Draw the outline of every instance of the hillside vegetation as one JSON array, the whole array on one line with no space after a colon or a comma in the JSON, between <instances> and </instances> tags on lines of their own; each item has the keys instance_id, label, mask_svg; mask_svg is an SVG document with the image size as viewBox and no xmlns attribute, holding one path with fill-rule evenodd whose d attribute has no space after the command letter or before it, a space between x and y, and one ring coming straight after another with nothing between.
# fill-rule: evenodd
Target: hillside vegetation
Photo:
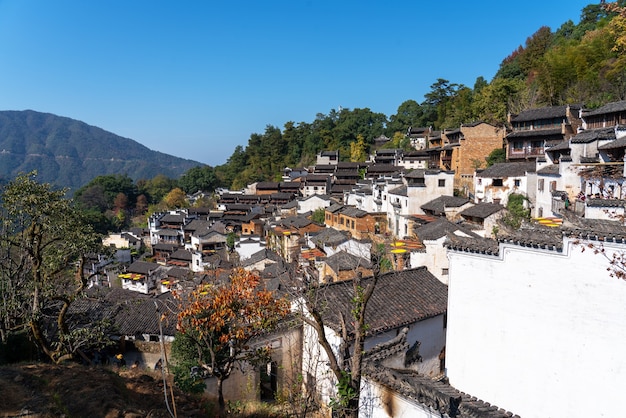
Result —
<instances>
[{"instance_id":1,"label":"hillside vegetation","mask_svg":"<svg viewBox=\"0 0 626 418\"><path fill-rule=\"evenodd\" d=\"M5 180L13 178L20 173L26 173L36 169L40 181L76 190L98 176L112 174L126 175L135 180L153 178L160 174L172 178L177 178L190 169L203 164L151 150L133 140L121 137L104 130L70 118L28 110L26 111L0 111L0 178Z\"/></svg>"},{"instance_id":2,"label":"hillside vegetation","mask_svg":"<svg viewBox=\"0 0 626 418\"><path fill-rule=\"evenodd\" d=\"M531 108L572 103L581 103L590 108L626 98L626 0L605 5L591 4L582 9L579 23L565 22L554 32L548 27L541 27L502 61L494 78L490 82L479 76L472 87L441 79L436 80L422 101L408 100L398 106L397 113L388 117L365 108L332 110L327 114L319 113L313 122L286 122L282 129L275 126L267 126L265 132L252 134L246 147L238 146L226 163L216 168L216 174L222 184L238 188L255 181L278 179L282 168L304 166L314 163L316 154L322 150L339 150L341 160L360 161L372 150L375 138L383 134L393 140L384 147L401 147L403 136L408 127L431 127L435 129L457 128L462 124L481 120L496 125L506 125L508 113L516 113Z\"/></svg>"}]
</instances>

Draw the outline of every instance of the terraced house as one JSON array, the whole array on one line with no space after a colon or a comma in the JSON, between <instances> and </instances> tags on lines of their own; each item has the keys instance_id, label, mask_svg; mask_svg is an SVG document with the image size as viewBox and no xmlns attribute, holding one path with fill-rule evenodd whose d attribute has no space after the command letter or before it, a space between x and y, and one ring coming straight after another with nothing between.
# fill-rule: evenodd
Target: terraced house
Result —
<instances>
[{"instance_id":1,"label":"terraced house","mask_svg":"<svg viewBox=\"0 0 626 418\"><path fill-rule=\"evenodd\" d=\"M506 148L506 157L508 161L533 160L544 156L545 149L554 146L574 136L582 125L582 121L580 117L581 104L575 105L553 106L532 109L521 112L516 115L509 115L509 120L512 130L505 138Z\"/></svg>"}]
</instances>

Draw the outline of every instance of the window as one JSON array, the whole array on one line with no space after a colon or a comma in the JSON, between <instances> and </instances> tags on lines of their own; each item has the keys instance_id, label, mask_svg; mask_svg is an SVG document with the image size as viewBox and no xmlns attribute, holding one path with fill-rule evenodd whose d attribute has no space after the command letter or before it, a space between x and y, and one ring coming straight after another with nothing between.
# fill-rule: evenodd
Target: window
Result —
<instances>
[{"instance_id":1,"label":"window","mask_svg":"<svg viewBox=\"0 0 626 418\"><path fill-rule=\"evenodd\" d=\"M438 187L445 187L445 179L439 179L438 182Z\"/></svg>"},{"instance_id":2,"label":"window","mask_svg":"<svg viewBox=\"0 0 626 418\"><path fill-rule=\"evenodd\" d=\"M503 180L501 179L493 179L492 185L498 187L504 186L503 185Z\"/></svg>"},{"instance_id":3,"label":"window","mask_svg":"<svg viewBox=\"0 0 626 418\"><path fill-rule=\"evenodd\" d=\"M514 182L514 186L516 187L520 187L521 185L521 180L519 179L515 179Z\"/></svg>"},{"instance_id":4,"label":"window","mask_svg":"<svg viewBox=\"0 0 626 418\"><path fill-rule=\"evenodd\" d=\"M268 363L260 368L260 397L262 401L271 401L275 400L277 391L277 363L273 361L273 362Z\"/></svg>"},{"instance_id":5,"label":"window","mask_svg":"<svg viewBox=\"0 0 626 418\"><path fill-rule=\"evenodd\" d=\"M538 191L542 192L544 189L544 179L539 179L538 182Z\"/></svg>"},{"instance_id":6,"label":"window","mask_svg":"<svg viewBox=\"0 0 626 418\"><path fill-rule=\"evenodd\" d=\"M556 181L551 181L550 184L550 192L552 192L556 190Z\"/></svg>"},{"instance_id":7,"label":"window","mask_svg":"<svg viewBox=\"0 0 626 418\"><path fill-rule=\"evenodd\" d=\"M521 141L514 141L513 144L513 150L517 151L521 151L523 148L523 142Z\"/></svg>"},{"instance_id":8,"label":"window","mask_svg":"<svg viewBox=\"0 0 626 418\"><path fill-rule=\"evenodd\" d=\"M442 268L442 275L447 276L449 273L449 269L447 268Z\"/></svg>"}]
</instances>

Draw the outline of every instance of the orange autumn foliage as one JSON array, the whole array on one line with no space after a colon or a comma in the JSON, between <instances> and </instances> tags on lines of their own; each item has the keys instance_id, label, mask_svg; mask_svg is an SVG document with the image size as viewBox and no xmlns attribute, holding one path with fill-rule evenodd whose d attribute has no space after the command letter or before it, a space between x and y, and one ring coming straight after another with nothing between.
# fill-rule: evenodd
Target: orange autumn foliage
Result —
<instances>
[{"instance_id":1,"label":"orange autumn foliage","mask_svg":"<svg viewBox=\"0 0 626 418\"><path fill-rule=\"evenodd\" d=\"M251 339L273 329L279 320L289 313L289 302L285 299L277 299L273 292L263 289L258 276L239 268L230 278L230 282L226 284L208 284L200 286L188 295L177 295L181 305L178 317L178 330L193 338L203 351L205 350L210 354L200 361L213 375L227 377L229 363L236 361L249 349L248 344Z\"/></svg>"}]
</instances>

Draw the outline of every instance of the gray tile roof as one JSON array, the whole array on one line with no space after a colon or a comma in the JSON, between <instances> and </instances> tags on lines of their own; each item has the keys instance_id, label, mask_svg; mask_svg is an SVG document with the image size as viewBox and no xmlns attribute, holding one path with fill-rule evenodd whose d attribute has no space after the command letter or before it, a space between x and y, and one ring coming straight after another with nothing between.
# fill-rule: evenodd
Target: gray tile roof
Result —
<instances>
[{"instance_id":1,"label":"gray tile roof","mask_svg":"<svg viewBox=\"0 0 626 418\"><path fill-rule=\"evenodd\" d=\"M626 146L626 137L622 137L606 144L602 145L598 147L599 150L612 149L625 148Z\"/></svg>"},{"instance_id":2,"label":"gray tile roof","mask_svg":"<svg viewBox=\"0 0 626 418\"><path fill-rule=\"evenodd\" d=\"M476 177L489 178L496 178L517 177L524 176L528 173L534 173L536 169L536 162L509 162L507 163L497 163L481 171L476 173Z\"/></svg>"},{"instance_id":3,"label":"gray tile roof","mask_svg":"<svg viewBox=\"0 0 626 418\"><path fill-rule=\"evenodd\" d=\"M402 185L393 189L389 190L389 194L397 195L402 196L408 196L408 191L407 186Z\"/></svg>"},{"instance_id":4,"label":"gray tile roof","mask_svg":"<svg viewBox=\"0 0 626 418\"><path fill-rule=\"evenodd\" d=\"M422 205L421 208L422 210L432 212L435 214L441 215L445 213L445 208L457 208L469 203L469 199L462 197L443 195Z\"/></svg>"},{"instance_id":5,"label":"gray tile roof","mask_svg":"<svg viewBox=\"0 0 626 418\"><path fill-rule=\"evenodd\" d=\"M307 226L313 223L310 219L300 215L296 216L290 216L283 219L277 222L277 225L288 228L302 228Z\"/></svg>"},{"instance_id":6,"label":"gray tile roof","mask_svg":"<svg viewBox=\"0 0 626 418\"><path fill-rule=\"evenodd\" d=\"M185 217L186 216L182 214L178 214L166 213L160 218L160 222L169 223L184 223Z\"/></svg>"},{"instance_id":7,"label":"gray tile roof","mask_svg":"<svg viewBox=\"0 0 626 418\"><path fill-rule=\"evenodd\" d=\"M422 375L412 370L403 370L388 368L378 365L367 365L365 373L368 377L379 384L418 404L427 406L429 410L434 411L436 416L463 418L520 418L517 415L467 394L456 389L444 380L434 380L427 376Z\"/></svg>"},{"instance_id":8,"label":"gray tile roof","mask_svg":"<svg viewBox=\"0 0 626 418\"><path fill-rule=\"evenodd\" d=\"M569 217L564 220L562 228L563 232L567 236L600 241L626 243L626 227L616 220L609 220L591 219L576 217Z\"/></svg>"},{"instance_id":9,"label":"gray tile roof","mask_svg":"<svg viewBox=\"0 0 626 418\"><path fill-rule=\"evenodd\" d=\"M492 203L479 203L472 207L465 209L459 214L464 217L482 218L483 219L504 209L503 205Z\"/></svg>"},{"instance_id":10,"label":"gray tile roof","mask_svg":"<svg viewBox=\"0 0 626 418\"><path fill-rule=\"evenodd\" d=\"M386 173L398 173L404 170L403 167L398 167L391 164L372 164L374 165L370 165L367 169L367 174Z\"/></svg>"},{"instance_id":11,"label":"gray tile roof","mask_svg":"<svg viewBox=\"0 0 626 418\"><path fill-rule=\"evenodd\" d=\"M365 311L365 322L369 325L368 334L374 335L443 314L447 311L447 286L441 282L424 267L387 273L381 275ZM350 318L350 312L353 307L352 301L354 296L353 281L349 280L320 286L317 291L318 300L324 305L319 306L326 324L336 330L340 330L340 313L346 318ZM370 277L362 279L362 285L366 286L374 278ZM346 321L349 333L352 333L350 321Z\"/></svg>"},{"instance_id":12,"label":"gray tile roof","mask_svg":"<svg viewBox=\"0 0 626 418\"><path fill-rule=\"evenodd\" d=\"M501 242L514 244L519 246L544 249L561 252L563 247L562 232L557 228L553 228L540 225L532 225L534 226L506 233L502 233L498 236L498 240Z\"/></svg>"},{"instance_id":13,"label":"gray tile roof","mask_svg":"<svg viewBox=\"0 0 626 418\"><path fill-rule=\"evenodd\" d=\"M178 260L189 261L189 263L192 259L192 255L190 251L183 249L179 249L170 255L171 260L172 259L176 259Z\"/></svg>"},{"instance_id":14,"label":"gray tile roof","mask_svg":"<svg viewBox=\"0 0 626 418\"><path fill-rule=\"evenodd\" d=\"M179 230L175 229L160 229L157 231L157 235L160 236L175 237L179 235Z\"/></svg>"},{"instance_id":15,"label":"gray tile roof","mask_svg":"<svg viewBox=\"0 0 626 418\"><path fill-rule=\"evenodd\" d=\"M363 210L362 210L355 207L348 206L344 206L341 211L342 214L349 217L356 218L360 218L365 216L369 213Z\"/></svg>"},{"instance_id":16,"label":"gray tile roof","mask_svg":"<svg viewBox=\"0 0 626 418\"><path fill-rule=\"evenodd\" d=\"M592 116L613 113L620 112L626 110L626 101L618 101L616 102L609 103L594 110L584 112L582 117L588 116Z\"/></svg>"},{"instance_id":17,"label":"gray tile roof","mask_svg":"<svg viewBox=\"0 0 626 418\"><path fill-rule=\"evenodd\" d=\"M568 105L564 105L560 106L553 106L531 109L520 112L519 114L511 118L511 122L521 122L556 118L561 117L565 118L567 114L566 111ZM577 104L569 105L569 106L573 114L577 114L577 111L581 109L583 105Z\"/></svg>"},{"instance_id":18,"label":"gray tile roof","mask_svg":"<svg viewBox=\"0 0 626 418\"><path fill-rule=\"evenodd\" d=\"M345 251L340 251L327 258L326 257L325 262L331 269L337 273L341 271L356 271L358 267L370 269L371 267L371 262L364 258L356 256Z\"/></svg>"},{"instance_id":19,"label":"gray tile roof","mask_svg":"<svg viewBox=\"0 0 626 418\"><path fill-rule=\"evenodd\" d=\"M242 266L245 267L251 266L264 260L267 260L273 262L278 262L283 260L276 252L269 249L265 248L253 254L248 258L242 261Z\"/></svg>"},{"instance_id":20,"label":"gray tile roof","mask_svg":"<svg viewBox=\"0 0 626 418\"><path fill-rule=\"evenodd\" d=\"M562 137L562 132L561 128L556 128L554 129L548 129L530 130L514 131L508 134L506 137L507 140L518 138L523 138L546 137L554 137L558 136Z\"/></svg>"},{"instance_id":21,"label":"gray tile roof","mask_svg":"<svg viewBox=\"0 0 626 418\"><path fill-rule=\"evenodd\" d=\"M337 230L333 228L325 228L315 235L311 234L311 240L315 245L320 247L327 246L336 246L350 240L347 234Z\"/></svg>"},{"instance_id":22,"label":"gray tile roof","mask_svg":"<svg viewBox=\"0 0 626 418\"><path fill-rule=\"evenodd\" d=\"M586 200L586 206L591 207L626 207L626 200L620 199L597 199L593 198Z\"/></svg>"},{"instance_id":23,"label":"gray tile roof","mask_svg":"<svg viewBox=\"0 0 626 418\"><path fill-rule=\"evenodd\" d=\"M157 251L172 252L176 250L179 246L176 244L162 243L158 243L153 245L152 246L153 251Z\"/></svg>"},{"instance_id":24,"label":"gray tile roof","mask_svg":"<svg viewBox=\"0 0 626 418\"><path fill-rule=\"evenodd\" d=\"M89 290L86 298L79 299L71 305L69 314L74 316L79 315L84 318L88 318L92 321L106 318L111 320L115 334L132 336L144 334L158 335L160 333L159 324L160 319L164 335L171 336L176 335L177 306L170 292L158 296L146 295L140 293L119 288L95 288ZM167 314L162 316L163 312Z\"/></svg>"},{"instance_id":25,"label":"gray tile roof","mask_svg":"<svg viewBox=\"0 0 626 418\"><path fill-rule=\"evenodd\" d=\"M211 225L211 223L205 220L195 219L185 225L183 229L186 231L190 231L190 232L202 230L209 230Z\"/></svg>"},{"instance_id":26,"label":"gray tile roof","mask_svg":"<svg viewBox=\"0 0 626 418\"><path fill-rule=\"evenodd\" d=\"M545 149L547 150L545 151L553 151L564 150L568 150L570 149L570 145L569 141L561 141L555 145Z\"/></svg>"},{"instance_id":27,"label":"gray tile roof","mask_svg":"<svg viewBox=\"0 0 626 418\"><path fill-rule=\"evenodd\" d=\"M458 231L471 237L478 237L478 235L471 231L459 225L449 221L445 218L440 218L434 221L433 221L414 229L414 232L421 241L430 240L437 240L447 235Z\"/></svg>"},{"instance_id":28,"label":"gray tile roof","mask_svg":"<svg viewBox=\"0 0 626 418\"><path fill-rule=\"evenodd\" d=\"M546 166L538 170L537 169L537 174L542 175L559 175L559 166L556 164L552 164L547 166Z\"/></svg>"},{"instance_id":29,"label":"gray tile roof","mask_svg":"<svg viewBox=\"0 0 626 418\"><path fill-rule=\"evenodd\" d=\"M478 253L476 254L499 255L499 247L498 242L492 239L479 237L478 238L470 237L463 237L450 234L444 244L448 248L459 252Z\"/></svg>"},{"instance_id":30,"label":"gray tile roof","mask_svg":"<svg viewBox=\"0 0 626 418\"><path fill-rule=\"evenodd\" d=\"M608 128L604 128L585 130L578 133L570 139L571 143L589 143L598 140L615 140L615 129L612 127Z\"/></svg>"},{"instance_id":31,"label":"gray tile roof","mask_svg":"<svg viewBox=\"0 0 626 418\"><path fill-rule=\"evenodd\" d=\"M172 267L167 271L166 275L169 277L180 279L186 279L192 277L192 271L186 268L176 267Z\"/></svg>"},{"instance_id":32,"label":"gray tile roof","mask_svg":"<svg viewBox=\"0 0 626 418\"><path fill-rule=\"evenodd\" d=\"M279 186L279 182L275 182L261 181L263 182L258 182L256 185L256 189L259 190L277 190Z\"/></svg>"},{"instance_id":33,"label":"gray tile roof","mask_svg":"<svg viewBox=\"0 0 626 418\"><path fill-rule=\"evenodd\" d=\"M424 178L425 174L425 170L423 169L414 169L409 172L405 173L404 176L406 178Z\"/></svg>"}]
</instances>

